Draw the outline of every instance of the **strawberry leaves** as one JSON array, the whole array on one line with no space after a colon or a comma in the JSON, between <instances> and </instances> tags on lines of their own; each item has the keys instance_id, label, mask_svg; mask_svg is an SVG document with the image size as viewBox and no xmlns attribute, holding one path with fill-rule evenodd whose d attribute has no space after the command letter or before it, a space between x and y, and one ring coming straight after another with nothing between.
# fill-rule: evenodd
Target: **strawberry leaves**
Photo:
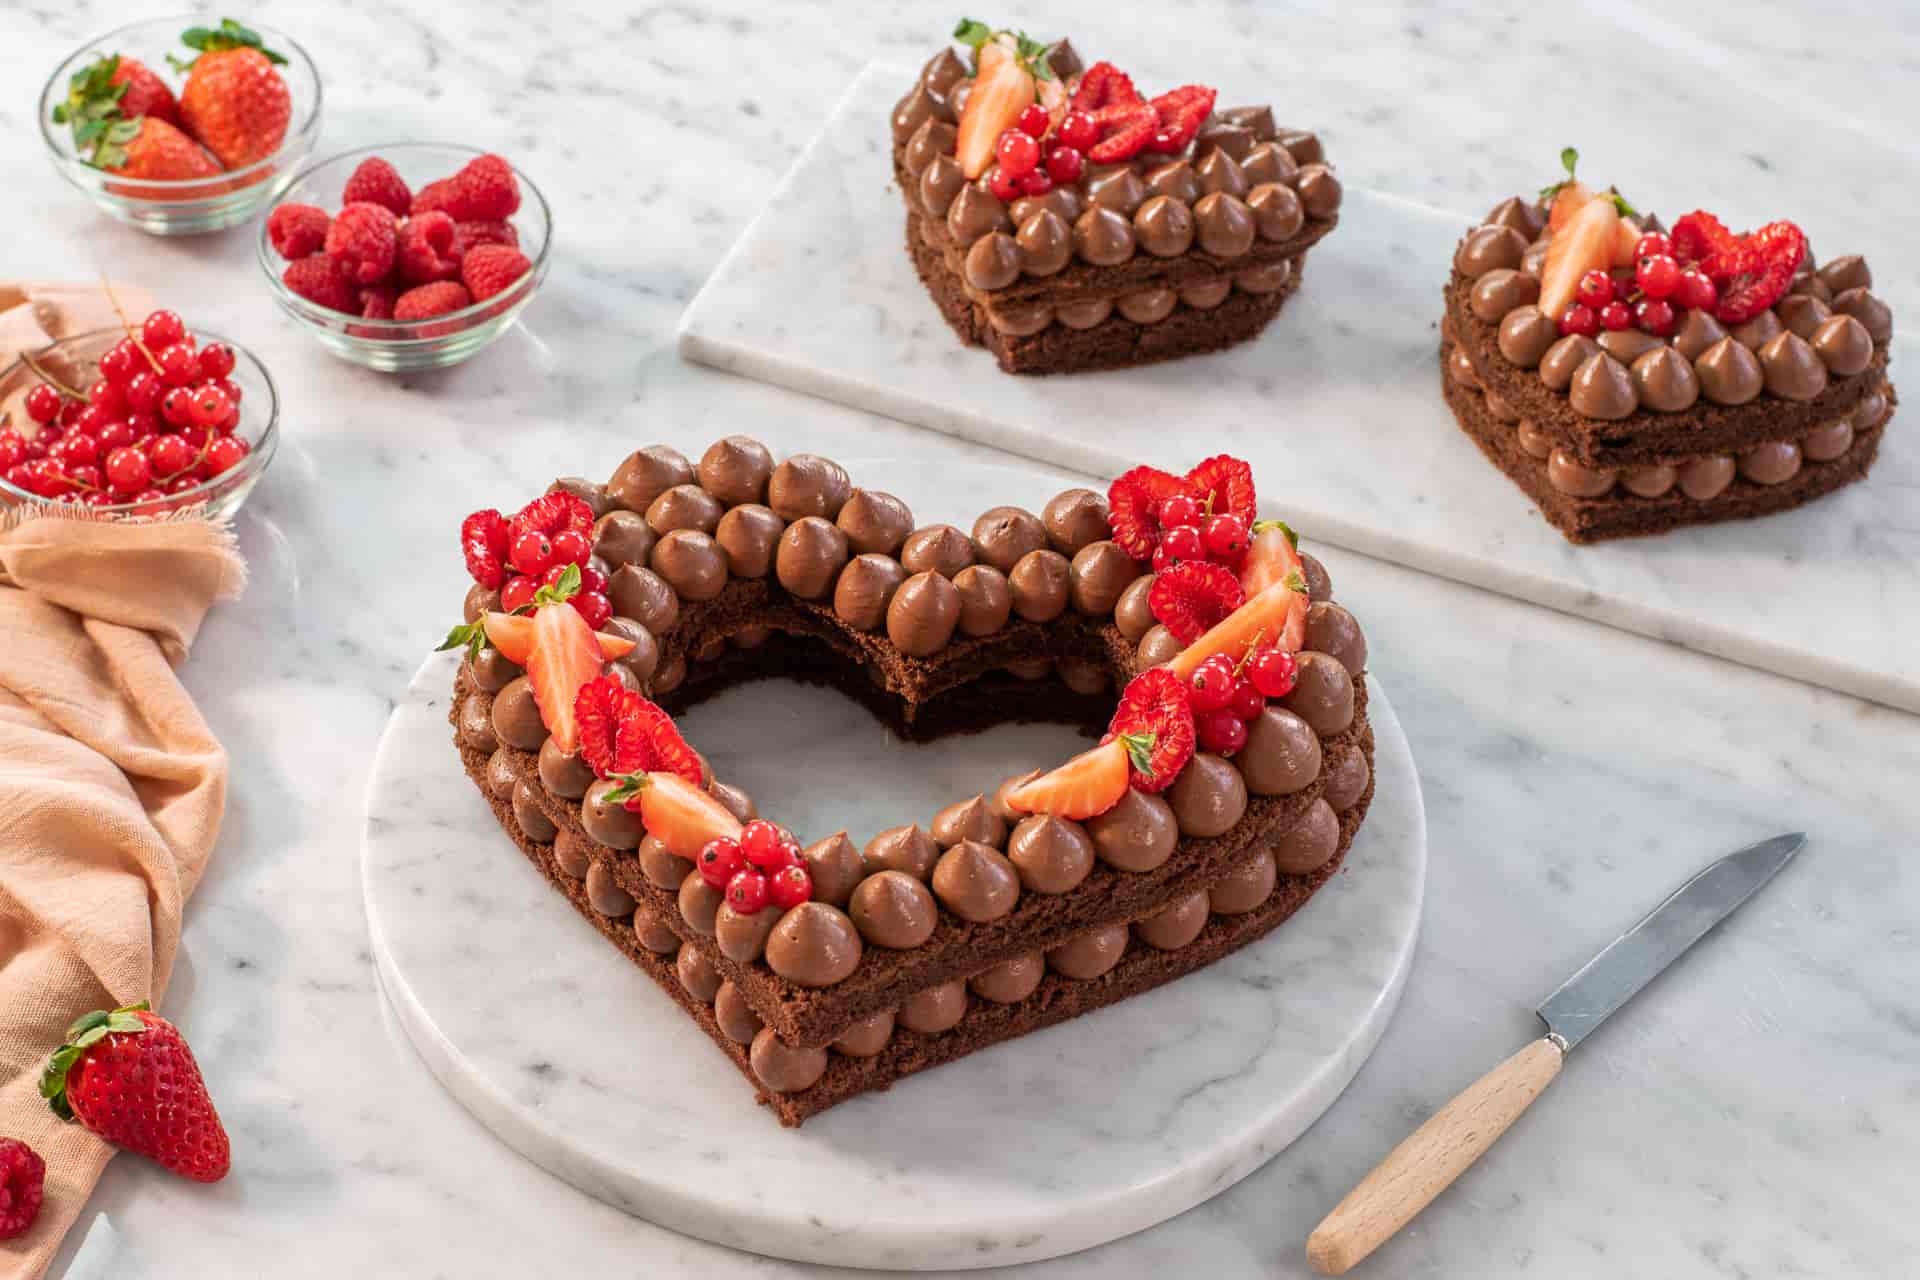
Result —
<instances>
[{"instance_id":1,"label":"strawberry leaves","mask_svg":"<svg viewBox=\"0 0 1920 1280\"><path fill-rule=\"evenodd\" d=\"M221 52L242 48L258 50L273 65L286 65L287 59L276 51L266 48L258 33L232 19L223 19L216 28L195 26L183 31L181 39L182 43L201 54ZM168 61L177 71L188 71L198 61L198 57L182 60L169 53Z\"/></svg>"},{"instance_id":2,"label":"strawberry leaves","mask_svg":"<svg viewBox=\"0 0 1920 1280\"><path fill-rule=\"evenodd\" d=\"M464 623L451 628L443 642L435 648L435 653L463 649L467 662L477 662L487 640L483 616L470 623Z\"/></svg>"},{"instance_id":3,"label":"strawberry leaves","mask_svg":"<svg viewBox=\"0 0 1920 1280\"><path fill-rule=\"evenodd\" d=\"M62 1121L72 1122L75 1118L67 1099L67 1082L70 1071L90 1047L112 1033L135 1034L147 1031L147 1024L136 1015L151 1008L148 1002L142 1001L110 1011L97 1010L84 1015L67 1028L63 1045L52 1054L39 1082L39 1092Z\"/></svg>"},{"instance_id":4,"label":"strawberry leaves","mask_svg":"<svg viewBox=\"0 0 1920 1280\"><path fill-rule=\"evenodd\" d=\"M1009 37L1021 66L1036 80L1049 81L1057 79L1049 60L1058 42L1043 42L1032 37L1023 31L996 29L978 20L963 17L956 26L952 38L973 51L977 62L978 53L983 45L1002 36Z\"/></svg>"}]
</instances>

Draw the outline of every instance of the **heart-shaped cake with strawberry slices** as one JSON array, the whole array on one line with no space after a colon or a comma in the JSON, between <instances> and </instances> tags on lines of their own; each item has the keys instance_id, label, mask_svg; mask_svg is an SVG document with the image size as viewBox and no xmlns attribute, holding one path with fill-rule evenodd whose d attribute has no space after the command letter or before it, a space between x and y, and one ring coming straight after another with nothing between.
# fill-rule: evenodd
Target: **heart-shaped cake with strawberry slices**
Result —
<instances>
[{"instance_id":1,"label":"heart-shaped cake with strawberry slices","mask_svg":"<svg viewBox=\"0 0 1920 1280\"><path fill-rule=\"evenodd\" d=\"M465 650L449 715L463 764L518 847L594 926L680 1002L789 1126L863 1091L1166 983L1263 936L1299 908L1338 868L1371 803L1373 741L1366 715L1365 638L1350 612L1333 602L1326 572L1281 522L1256 519L1254 478L1243 461L1215 456L1182 475L1137 467L1100 492L1071 488L1032 510L995 506L970 525L919 524L898 497L858 487L838 464L811 454L776 462L761 443L738 435L718 441L695 463L666 445L635 451L604 484L569 477L516 512L476 511L460 528L472 589L445 647ZM904 738L922 740L1014 719L1082 725L1093 744L1070 760L1047 760L878 832L796 831L758 810L736 780L718 780L672 719L685 706L744 681L785 676L835 684Z\"/></svg>"},{"instance_id":2,"label":"heart-shaped cake with strawberry slices","mask_svg":"<svg viewBox=\"0 0 1920 1280\"><path fill-rule=\"evenodd\" d=\"M1133 365L1227 347L1257 335L1298 285L1307 250L1334 227L1343 193L1314 132L1277 127L1269 106L1216 109L1216 89L1193 83L1149 97L1111 62L1084 67L1068 41L1044 42L968 20L928 63L890 116L894 175L905 203L907 249L935 304L965 343L986 346L1008 373L1052 373Z\"/></svg>"},{"instance_id":3,"label":"heart-shaped cake with strawberry slices","mask_svg":"<svg viewBox=\"0 0 1920 1280\"><path fill-rule=\"evenodd\" d=\"M1785 220L1737 234L1707 211L1688 212L1667 229L1612 190L1594 190L1576 177L1577 152L1562 153L1567 176L1534 198L1509 197L1466 235L1457 249L1442 324L1443 389L1462 428L1570 541L1579 542L1661 533L1678 526L1764 515L1792 508L1867 475L1897 401L1887 371L1892 322L1863 257L1842 255L1817 265L1801 228Z\"/></svg>"}]
</instances>

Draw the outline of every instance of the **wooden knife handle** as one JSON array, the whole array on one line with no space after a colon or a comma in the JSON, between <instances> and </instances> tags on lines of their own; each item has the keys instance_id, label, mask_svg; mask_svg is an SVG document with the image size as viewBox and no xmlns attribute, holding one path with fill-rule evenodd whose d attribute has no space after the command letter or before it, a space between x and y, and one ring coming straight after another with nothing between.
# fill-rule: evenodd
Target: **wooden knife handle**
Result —
<instances>
[{"instance_id":1,"label":"wooden knife handle","mask_svg":"<svg viewBox=\"0 0 1920 1280\"><path fill-rule=\"evenodd\" d=\"M1375 1167L1315 1229L1306 1244L1309 1264L1322 1274L1343 1275L1410 1221L1486 1151L1558 1074L1565 1056L1560 1042L1549 1036L1527 1046L1453 1098Z\"/></svg>"}]
</instances>

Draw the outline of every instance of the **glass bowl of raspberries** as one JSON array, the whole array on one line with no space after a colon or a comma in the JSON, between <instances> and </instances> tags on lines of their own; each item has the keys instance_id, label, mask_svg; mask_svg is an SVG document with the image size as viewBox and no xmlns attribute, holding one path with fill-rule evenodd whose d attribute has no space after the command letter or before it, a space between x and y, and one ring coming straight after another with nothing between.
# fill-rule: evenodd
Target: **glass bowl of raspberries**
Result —
<instances>
[{"instance_id":1,"label":"glass bowl of raspberries","mask_svg":"<svg viewBox=\"0 0 1920 1280\"><path fill-rule=\"evenodd\" d=\"M442 144L390 144L357 150L324 161L301 173L262 223L257 253L278 303L331 352L379 371L402 372L447 367L470 358L509 328L547 275L551 244L550 211L537 187L499 155Z\"/></svg>"},{"instance_id":2,"label":"glass bowl of raspberries","mask_svg":"<svg viewBox=\"0 0 1920 1280\"><path fill-rule=\"evenodd\" d=\"M0 374L0 508L32 503L92 508L107 516L156 518L198 506L217 519L238 509L273 457L278 445L279 395L271 378L255 356L218 335L189 329L175 312L160 309L138 321L67 338L23 356Z\"/></svg>"},{"instance_id":3,"label":"glass bowl of raspberries","mask_svg":"<svg viewBox=\"0 0 1920 1280\"><path fill-rule=\"evenodd\" d=\"M38 122L56 171L109 215L153 234L200 234L239 225L278 198L310 154L321 132L322 90L318 72L306 52L281 30L233 21L177 17L137 22L90 41L56 67L41 94Z\"/></svg>"}]
</instances>

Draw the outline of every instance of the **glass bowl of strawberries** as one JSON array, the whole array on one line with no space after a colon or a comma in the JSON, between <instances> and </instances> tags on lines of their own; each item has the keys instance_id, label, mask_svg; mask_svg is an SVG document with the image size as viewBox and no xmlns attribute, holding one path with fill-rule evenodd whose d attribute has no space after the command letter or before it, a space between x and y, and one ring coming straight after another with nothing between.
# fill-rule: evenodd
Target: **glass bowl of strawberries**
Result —
<instances>
[{"instance_id":1,"label":"glass bowl of strawberries","mask_svg":"<svg viewBox=\"0 0 1920 1280\"><path fill-rule=\"evenodd\" d=\"M23 356L0 374L0 508L31 504L86 507L106 516L156 518L198 506L217 519L238 509L278 449L278 391L263 365L247 351L215 334L190 331L175 312L159 309L138 323L71 336Z\"/></svg>"},{"instance_id":2,"label":"glass bowl of strawberries","mask_svg":"<svg viewBox=\"0 0 1920 1280\"><path fill-rule=\"evenodd\" d=\"M317 70L305 51L281 30L224 19L211 26L204 19L186 16L137 22L90 41L57 66L40 95L39 116L42 135L58 172L109 215L151 233L176 236L217 231L245 222L283 191L315 145L320 131L322 92Z\"/></svg>"},{"instance_id":3,"label":"glass bowl of strawberries","mask_svg":"<svg viewBox=\"0 0 1920 1280\"><path fill-rule=\"evenodd\" d=\"M404 372L449 367L471 357L508 330L546 277L551 249L550 209L538 187L502 157L467 147L406 142L364 148L322 161L300 174L262 222L257 255L279 305L334 354L377 371Z\"/></svg>"}]
</instances>

